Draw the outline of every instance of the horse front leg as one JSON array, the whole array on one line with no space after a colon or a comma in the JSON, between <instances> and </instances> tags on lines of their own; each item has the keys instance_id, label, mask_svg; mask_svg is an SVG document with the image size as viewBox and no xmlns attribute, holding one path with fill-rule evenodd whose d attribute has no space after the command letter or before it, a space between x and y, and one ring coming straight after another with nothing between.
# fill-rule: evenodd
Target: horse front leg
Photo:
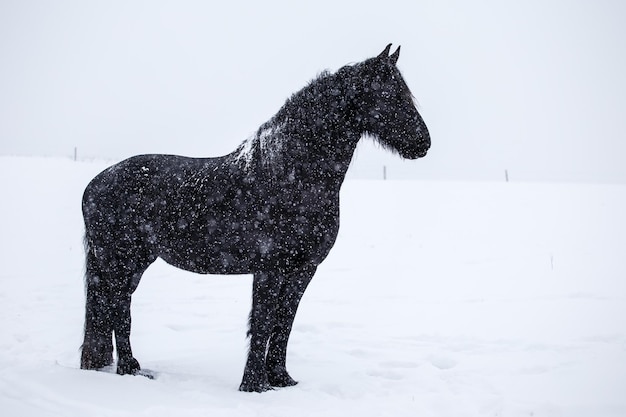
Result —
<instances>
[{"instance_id":1,"label":"horse front leg","mask_svg":"<svg viewBox=\"0 0 626 417\"><path fill-rule=\"evenodd\" d=\"M279 297L283 285L284 277L277 272L255 274L253 279L252 306L249 318L249 328L248 335L250 339L249 351L242 381L239 390L249 392L264 392L272 389L268 379L268 375L266 369L265 358L269 339L276 323L276 314Z\"/></svg>"},{"instance_id":2,"label":"horse front leg","mask_svg":"<svg viewBox=\"0 0 626 417\"><path fill-rule=\"evenodd\" d=\"M286 364L287 347L295 316L301 299L317 268L312 266L286 278L280 298L280 302L279 309L277 313L277 321L269 341L269 345L266 358L266 368L270 385L274 387L283 387L296 385L298 383L287 373Z\"/></svg>"}]
</instances>

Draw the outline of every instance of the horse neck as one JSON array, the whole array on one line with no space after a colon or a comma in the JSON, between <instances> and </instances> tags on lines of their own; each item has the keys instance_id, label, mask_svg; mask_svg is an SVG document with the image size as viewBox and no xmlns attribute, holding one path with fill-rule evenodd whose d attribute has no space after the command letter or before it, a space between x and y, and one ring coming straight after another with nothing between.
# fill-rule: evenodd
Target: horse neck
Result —
<instances>
[{"instance_id":1,"label":"horse neck","mask_svg":"<svg viewBox=\"0 0 626 417\"><path fill-rule=\"evenodd\" d=\"M344 179L361 133L344 128L340 129L321 125L311 118L290 119L289 124L275 117L264 125L252 136L233 152L233 157L248 174L264 181L283 184L298 183L322 184L331 188L339 188ZM334 125L346 126L346 123L335 123Z\"/></svg>"}]
</instances>

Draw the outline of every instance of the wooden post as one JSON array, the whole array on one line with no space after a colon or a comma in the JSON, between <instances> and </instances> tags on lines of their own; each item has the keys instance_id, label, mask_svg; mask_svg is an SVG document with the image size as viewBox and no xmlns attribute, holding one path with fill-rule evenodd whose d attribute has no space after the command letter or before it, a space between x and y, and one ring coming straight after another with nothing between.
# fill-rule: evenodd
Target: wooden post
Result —
<instances>
[{"instance_id":1,"label":"wooden post","mask_svg":"<svg viewBox=\"0 0 626 417\"><path fill-rule=\"evenodd\" d=\"M387 179L386 166L387 165L383 165L383 180L386 180Z\"/></svg>"},{"instance_id":2,"label":"wooden post","mask_svg":"<svg viewBox=\"0 0 626 417\"><path fill-rule=\"evenodd\" d=\"M77 147L74 147L74 160L76 163L77 159Z\"/></svg>"},{"instance_id":3,"label":"wooden post","mask_svg":"<svg viewBox=\"0 0 626 417\"><path fill-rule=\"evenodd\" d=\"M508 184L509 180L508 170L505 169L505 179Z\"/></svg>"}]
</instances>

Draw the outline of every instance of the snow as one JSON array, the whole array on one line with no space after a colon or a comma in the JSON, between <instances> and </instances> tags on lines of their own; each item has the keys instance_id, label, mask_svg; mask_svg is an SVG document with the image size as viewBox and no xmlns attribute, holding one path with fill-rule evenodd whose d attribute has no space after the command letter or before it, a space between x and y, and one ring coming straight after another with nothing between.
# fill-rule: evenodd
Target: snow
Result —
<instances>
[{"instance_id":1,"label":"snow","mask_svg":"<svg viewBox=\"0 0 626 417\"><path fill-rule=\"evenodd\" d=\"M249 165L252 159L254 147L255 142L257 139L256 135L251 135L243 142L240 149L238 155L237 153L236 159L239 160L243 159L247 168Z\"/></svg>"},{"instance_id":2,"label":"snow","mask_svg":"<svg viewBox=\"0 0 626 417\"><path fill-rule=\"evenodd\" d=\"M78 369L83 317L81 190L108 162L74 162L62 159L0 157L0 181L4 204L0 205L0 257L0 408L5 416L207 416L510 416L626 416L626 261L626 189L625 185L396 181L346 181L342 190L342 226L335 248L320 268L305 295L296 319L289 348L288 369L299 385L262 394L238 393L247 347L245 336L252 278L193 275L157 262L147 271L133 299L133 350L143 367L157 372L156 380Z\"/></svg>"},{"instance_id":3,"label":"snow","mask_svg":"<svg viewBox=\"0 0 626 417\"><path fill-rule=\"evenodd\" d=\"M280 154L282 150L282 141L280 140L284 127L284 123L279 123L273 120L260 127L256 133L248 137L239 147L235 157L239 161L243 160L245 168L249 168L252 161L255 150L261 153L261 159L268 167L273 168L276 160L280 158Z\"/></svg>"}]
</instances>

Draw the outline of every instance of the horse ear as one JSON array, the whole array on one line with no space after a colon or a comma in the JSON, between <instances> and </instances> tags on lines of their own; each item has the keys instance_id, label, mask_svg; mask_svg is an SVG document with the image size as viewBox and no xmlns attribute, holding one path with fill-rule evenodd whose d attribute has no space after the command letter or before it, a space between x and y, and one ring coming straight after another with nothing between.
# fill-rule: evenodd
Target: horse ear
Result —
<instances>
[{"instance_id":1,"label":"horse ear","mask_svg":"<svg viewBox=\"0 0 626 417\"><path fill-rule=\"evenodd\" d=\"M391 43L386 46L386 47L378 56L377 58L380 59L386 59L388 58L390 49L392 44Z\"/></svg>"},{"instance_id":2,"label":"horse ear","mask_svg":"<svg viewBox=\"0 0 626 417\"><path fill-rule=\"evenodd\" d=\"M399 57L400 51L400 46L398 46L398 47L394 53L390 56L389 57L390 62L394 65L397 63Z\"/></svg>"}]
</instances>

